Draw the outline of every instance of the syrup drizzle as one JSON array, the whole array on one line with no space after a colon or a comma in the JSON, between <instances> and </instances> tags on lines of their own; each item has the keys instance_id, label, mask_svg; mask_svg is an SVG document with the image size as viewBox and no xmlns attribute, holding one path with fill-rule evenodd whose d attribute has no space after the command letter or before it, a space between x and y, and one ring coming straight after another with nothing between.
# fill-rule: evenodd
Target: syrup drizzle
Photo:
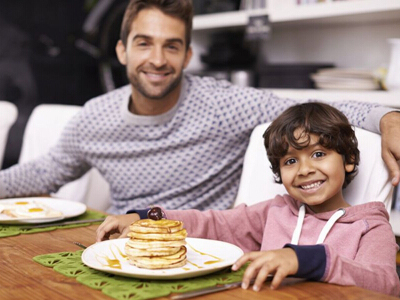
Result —
<instances>
[{"instance_id":1,"label":"syrup drizzle","mask_svg":"<svg viewBox=\"0 0 400 300\"><path fill-rule=\"evenodd\" d=\"M104 267L108 267L116 269L121 269L121 263L119 259L117 257L112 248L112 246L114 246L119 254L123 259L127 259L127 255L126 255L122 252L120 248L115 245L111 244L109 247L110 250L112 254L112 257L110 257L106 255L102 255L96 254L96 258L100 264ZM104 264L98 259L99 257L105 260L106 260L107 264Z\"/></svg>"},{"instance_id":2,"label":"syrup drizzle","mask_svg":"<svg viewBox=\"0 0 400 300\"><path fill-rule=\"evenodd\" d=\"M192 250L201 255L209 256L210 257L216 260L213 260L207 261L202 264L207 265L218 263L223 261L224 260L220 258L213 255L202 252L194 248L189 244L187 244ZM195 266L200 269L201 268L203 268L189 261L187 261L191 264Z\"/></svg>"}]
</instances>

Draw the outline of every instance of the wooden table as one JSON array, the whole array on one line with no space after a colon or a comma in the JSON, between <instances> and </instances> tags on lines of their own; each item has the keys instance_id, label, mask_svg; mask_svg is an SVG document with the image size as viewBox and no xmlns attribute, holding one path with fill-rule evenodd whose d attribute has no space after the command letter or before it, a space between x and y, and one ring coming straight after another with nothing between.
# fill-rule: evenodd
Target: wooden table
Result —
<instances>
[{"instance_id":1,"label":"wooden table","mask_svg":"<svg viewBox=\"0 0 400 300\"><path fill-rule=\"evenodd\" d=\"M27 300L46 299L56 300L61 299L104 299L112 300L101 292L82 285L73 278L69 278L33 261L32 257L38 255L66 251L76 251L80 249L71 242L78 241L85 245L90 245L95 242L95 231L98 225L68 229L64 229L34 234L25 234L12 237L0 238L0 299L4 300L15 299ZM238 288L191 299L217 299L221 300L236 299L256 300L267 299L383 299L399 299L370 291L357 287L346 287L329 284L313 282L299 282L283 286L274 291L269 290L267 283L260 292Z\"/></svg>"}]
</instances>

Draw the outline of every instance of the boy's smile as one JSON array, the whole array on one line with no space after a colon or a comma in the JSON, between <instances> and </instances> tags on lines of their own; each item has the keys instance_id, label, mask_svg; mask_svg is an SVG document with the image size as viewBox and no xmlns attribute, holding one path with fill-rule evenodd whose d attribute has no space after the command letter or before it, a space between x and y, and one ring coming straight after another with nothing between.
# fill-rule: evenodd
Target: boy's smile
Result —
<instances>
[{"instance_id":1,"label":"boy's smile","mask_svg":"<svg viewBox=\"0 0 400 300\"><path fill-rule=\"evenodd\" d=\"M345 165L342 156L334 150L325 148L318 143L319 137L314 134L310 134L308 146L299 150L290 146L286 155L280 159L280 169L282 182L289 194L296 200L306 204L315 212L323 212L349 206L345 201L342 194L342 188L345 177L345 172L351 172L355 166L351 164ZM301 130L297 129L295 135L297 135L299 144L308 140L308 136L303 134Z\"/></svg>"}]
</instances>

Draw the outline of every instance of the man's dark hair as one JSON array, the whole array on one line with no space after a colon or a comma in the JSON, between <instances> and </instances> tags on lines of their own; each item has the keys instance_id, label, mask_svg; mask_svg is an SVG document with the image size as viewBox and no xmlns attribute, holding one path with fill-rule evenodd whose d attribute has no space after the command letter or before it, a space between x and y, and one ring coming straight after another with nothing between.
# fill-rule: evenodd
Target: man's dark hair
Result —
<instances>
[{"instance_id":1,"label":"man's dark hair","mask_svg":"<svg viewBox=\"0 0 400 300\"><path fill-rule=\"evenodd\" d=\"M325 148L334 150L343 157L344 164L354 164L354 170L350 172L346 172L343 188L347 186L356 175L360 157L358 147L358 143L353 129L344 114L332 106L322 103L310 102L293 106L284 111L277 119L273 121L264 134L264 144L267 151L267 155L272 167L276 183L282 183L280 169L280 159L287 154L289 146L299 150L308 146L310 142L310 133L319 136L319 144ZM302 129L301 137L308 136L307 140L303 142L299 142L298 135L294 136L296 129Z\"/></svg>"},{"instance_id":2,"label":"man's dark hair","mask_svg":"<svg viewBox=\"0 0 400 300\"><path fill-rule=\"evenodd\" d=\"M146 9L154 8L158 9L167 15L177 18L181 20L185 23L186 32L185 36L186 42L186 49L188 49L191 41L192 22L193 16L193 8L191 0L131 0L126 8L121 27L120 38L125 47L127 44L127 39L131 29L131 25L141 10Z\"/></svg>"}]
</instances>

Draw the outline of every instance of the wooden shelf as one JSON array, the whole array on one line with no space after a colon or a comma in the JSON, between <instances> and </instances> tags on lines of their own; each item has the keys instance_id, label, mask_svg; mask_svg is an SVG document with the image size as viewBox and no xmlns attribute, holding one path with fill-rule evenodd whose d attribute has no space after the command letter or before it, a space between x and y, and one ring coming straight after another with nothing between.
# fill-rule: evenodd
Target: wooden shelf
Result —
<instances>
[{"instance_id":1,"label":"wooden shelf","mask_svg":"<svg viewBox=\"0 0 400 300\"><path fill-rule=\"evenodd\" d=\"M344 90L324 90L302 89L273 89L271 90L279 96L294 99L301 99L305 100L310 99L333 101L352 100L373 103L378 103L381 105L396 108L400 108L400 90L396 91L366 91L356 90L358 91L350 90L352 91Z\"/></svg>"},{"instance_id":2,"label":"wooden shelf","mask_svg":"<svg viewBox=\"0 0 400 300\"><path fill-rule=\"evenodd\" d=\"M234 27L239 27L246 26L248 23L249 17L253 16L264 15L268 15L268 9L258 9L254 10L243 10L228 12L219 13L202 15L198 15L194 16L193 21L193 31L199 30L212 29Z\"/></svg>"}]
</instances>

